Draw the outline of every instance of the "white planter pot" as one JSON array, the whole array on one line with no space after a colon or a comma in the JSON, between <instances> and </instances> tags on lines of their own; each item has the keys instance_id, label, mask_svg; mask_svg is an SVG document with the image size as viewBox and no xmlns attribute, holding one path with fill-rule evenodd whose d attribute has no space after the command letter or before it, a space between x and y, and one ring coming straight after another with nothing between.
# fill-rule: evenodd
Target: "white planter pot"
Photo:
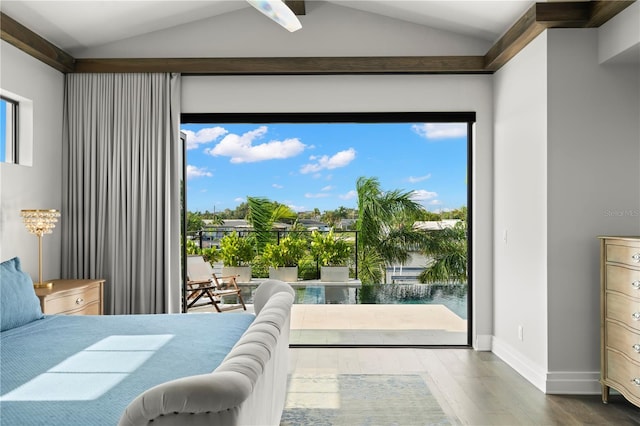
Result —
<instances>
[{"instance_id":1,"label":"white planter pot","mask_svg":"<svg viewBox=\"0 0 640 426\"><path fill-rule=\"evenodd\" d=\"M320 266L321 272L321 282L347 282L349 278L349 266Z\"/></svg>"},{"instance_id":2,"label":"white planter pot","mask_svg":"<svg viewBox=\"0 0 640 426\"><path fill-rule=\"evenodd\" d=\"M298 266L294 266L292 267L281 267L277 268L269 267L269 279L275 279L286 282L297 282L298 278Z\"/></svg>"},{"instance_id":3,"label":"white planter pot","mask_svg":"<svg viewBox=\"0 0 640 426\"><path fill-rule=\"evenodd\" d=\"M236 281L238 283L247 283L251 282L252 270L251 266L245 266L233 267L223 266L222 271L222 276L230 276L234 275L237 276Z\"/></svg>"}]
</instances>

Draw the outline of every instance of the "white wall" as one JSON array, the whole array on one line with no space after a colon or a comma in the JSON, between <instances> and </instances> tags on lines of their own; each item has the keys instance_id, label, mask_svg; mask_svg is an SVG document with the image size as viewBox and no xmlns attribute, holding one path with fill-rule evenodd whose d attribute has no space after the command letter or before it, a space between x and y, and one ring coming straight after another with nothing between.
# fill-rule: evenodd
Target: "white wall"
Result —
<instances>
[{"instance_id":1,"label":"white wall","mask_svg":"<svg viewBox=\"0 0 640 426\"><path fill-rule=\"evenodd\" d=\"M635 2L599 28L598 49L598 57L600 63L640 63L640 2Z\"/></svg>"},{"instance_id":2,"label":"white wall","mask_svg":"<svg viewBox=\"0 0 640 426\"><path fill-rule=\"evenodd\" d=\"M18 255L21 259L23 268L31 275L35 282L38 278L38 252L37 237L27 233L20 216L20 209L60 209L62 201L62 171L61 167L62 113L64 80L63 74L24 53L6 42L0 41L0 86L4 89L33 101L33 148L32 167L12 164L0 164L0 260L6 260ZM64 220L64 211L61 220L53 234L43 236L43 279L59 278L61 262L61 235L60 228Z\"/></svg>"},{"instance_id":3,"label":"white wall","mask_svg":"<svg viewBox=\"0 0 640 426\"><path fill-rule=\"evenodd\" d=\"M558 29L549 31L548 60L548 250L549 391L554 392L557 380L561 392L573 382L592 379L592 392L600 392L597 382L599 369L599 242L595 236L606 234L640 235L640 127L637 120L640 113L640 65L598 65L598 29Z\"/></svg>"},{"instance_id":4,"label":"white wall","mask_svg":"<svg viewBox=\"0 0 640 426\"><path fill-rule=\"evenodd\" d=\"M494 133L494 326L493 351L505 360L539 388L543 388L547 366L547 218L547 36L544 32L494 75L495 126ZM522 327L522 341L519 337L518 327Z\"/></svg>"},{"instance_id":5,"label":"white wall","mask_svg":"<svg viewBox=\"0 0 640 426\"><path fill-rule=\"evenodd\" d=\"M598 59L598 29L554 29L546 32L529 45L495 75L495 298L494 352L546 393L599 393L599 243L596 236L605 234L640 235L640 124L640 74L638 65L600 65ZM523 341L517 338L517 327L524 324ZM508 229L507 244L503 240L503 229Z\"/></svg>"},{"instance_id":6,"label":"white wall","mask_svg":"<svg viewBox=\"0 0 640 426\"><path fill-rule=\"evenodd\" d=\"M492 263L492 196L492 163L493 117L492 80L490 76L386 76L233 76L183 77L182 113L207 112L236 112L391 112L414 111L473 111L477 112L476 136L474 146L473 185L474 197L473 206L474 306L473 327L474 347L489 350L489 337L492 333ZM391 155L388 167L401 169L401 164L395 164Z\"/></svg>"}]
</instances>

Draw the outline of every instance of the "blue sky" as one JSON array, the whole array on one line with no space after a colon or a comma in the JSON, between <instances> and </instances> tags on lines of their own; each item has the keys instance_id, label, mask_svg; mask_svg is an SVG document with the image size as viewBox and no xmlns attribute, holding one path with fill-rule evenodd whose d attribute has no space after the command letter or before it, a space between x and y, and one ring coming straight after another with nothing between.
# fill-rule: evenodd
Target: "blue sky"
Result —
<instances>
[{"instance_id":1,"label":"blue sky","mask_svg":"<svg viewBox=\"0 0 640 426\"><path fill-rule=\"evenodd\" d=\"M413 192L413 198L430 211L450 210L467 204L467 162L466 123L327 123L287 124L276 123L272 124L182 124L182 131L187 134L187 207L189 211L220 211L234 208L249 196L264 197L288 205L296 211L308 211L317 208L322 212L342 207L357 208L356 181L360 176L377 177L383 190L399 189Z\"/></svg>"},{"instance_id":2,"label":"blue sky","mask_svg":"<svg viewBox=\"0 0 640 426\"><path fill-rule=\"evenodd\" d=\"M0 103L0 162L6 161L5 155L6 153L6 104L4 100L1 100Z\"/></svg>"}]
</instances>

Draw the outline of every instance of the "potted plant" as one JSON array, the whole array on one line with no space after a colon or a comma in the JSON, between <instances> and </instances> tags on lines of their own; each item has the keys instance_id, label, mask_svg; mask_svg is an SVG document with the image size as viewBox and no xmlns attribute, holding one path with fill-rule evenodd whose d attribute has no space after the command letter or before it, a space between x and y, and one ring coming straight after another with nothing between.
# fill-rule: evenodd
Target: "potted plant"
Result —
<instances>
[{"instance_id":1,"label":"potted plant","mask_svg":"<svg viewBox=\"0 0 640 426\"><path fill-rule=\"evenodd\" d=\"M236 275L236 282L250 282L252 274L250 262L253 260L256 254L254 239L250 237L240 237L237 232L233 232L224 236L220 241L220 255L223 263L222 274L226 276Z\"/></svg>"},{"instance_id":2,"label":"potted plant","mask_svg":"<svg viewBox=\"0 0 640 426\"><path fill-rule=\"evenodd\" d=\"M349 244L345 239L337 237L332 228L328 233L321 233L317 231L313 231L311 238L311 254L317 259L320 264L321 276L321 281L328 282L347 282L349 277L349 271L348 262L351 256L351 248Z\"/></svg>"},{"instance_id":3,"label":"potted plant","mask_svg":"<svg viewBox=\"0 0 640 426\"><path fill-rule=\"evenodd\" d=\"M281 239L278 244L271 243L267 243L264 249L263 255L263 259L269 267L269 278L276 279L287 282L293 282L297 281L298 275L298 263L305 255L307 244L305 240L298 238L294 238L290 235Z\"/></svg>"}]
</instances>

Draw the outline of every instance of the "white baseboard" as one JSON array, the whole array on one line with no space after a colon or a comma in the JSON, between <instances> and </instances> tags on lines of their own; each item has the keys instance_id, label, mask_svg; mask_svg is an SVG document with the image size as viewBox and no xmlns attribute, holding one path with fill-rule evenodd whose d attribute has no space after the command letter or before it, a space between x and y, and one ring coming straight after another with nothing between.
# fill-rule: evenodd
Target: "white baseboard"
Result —
<instances>
[{"instance_id":1,"label":"white baseboard","mask_svg":"<svg viewBox=\"0 0 640 426\"><path fill-rule=\"evenodd\" d=\"M492 342L493 336L489 335L477 335L473 347L476 351L491 351L492 349Z\"/></svg>"},{"instance_id":2,"label":"white baseboard","mask_svg":"<svg viewBox=\"0 0 640 426\"><path fill-rule=\"evenodd\" d=\"M537 365L510 345L500 339L493 337L492 342L492 350L496 355L530 382L536 387L546 394L563 394L567 395L571 394L575 395L586 394L601 394L601 388L599 380L601 372L597 371L580 372L566 371L547 372L543 367Z\"/></svg>"},{"instance_id":3,"label":"white baseboard","mask_svg":"<svg viewBox=\"0 0 640 426\"><path fill-rule=\"evenodd\" d=\"M499 338L493 337L492 342L492 350L496 355L526 379L543 392L546 392L546 371L542 368L516 350L510 345Z\"/></svg>"},{"instance_id":4,"label":"white baseboard","mask_svg":"<svg viewBox=\"0 0 640 426\"><path fill-rule=\"evenodd\" d=\"M557 394L592 395L601 393L600 374L599 370L594 372L547 372L546 394Z\"/></svg>"}]
</instances>

